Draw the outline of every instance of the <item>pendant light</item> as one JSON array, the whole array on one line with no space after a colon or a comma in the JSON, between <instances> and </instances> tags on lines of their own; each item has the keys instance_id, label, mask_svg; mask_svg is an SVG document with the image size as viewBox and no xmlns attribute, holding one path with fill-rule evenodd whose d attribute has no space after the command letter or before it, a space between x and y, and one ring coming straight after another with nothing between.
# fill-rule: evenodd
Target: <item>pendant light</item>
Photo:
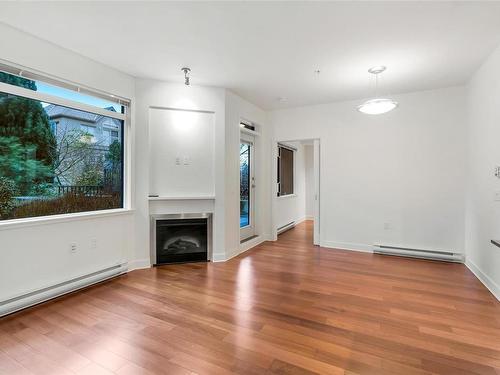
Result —
<instances>
[{"instance_id":1,"label":"pendant light","mask_svg":"<svg viewBox=\"0 0 500 375\"><path fill-rule=\"evenodd\" d=\"M398 106L398 102L388 98L378 98L378 75L386 70L386 66L377 66L369 69L368 72L375 75L375 98L367 101L357 107L357 110L365 114L375 115L382 114L386 113L394 109Z\"/></svg>"},{"instance_id":2,"label":"pendant light","mask_svg":"<svg viewBox=\"0 0 500 375\"><path fill-rule=\"evenodd\" d=\"M188 67L184 67L180 70L184 73L185 85L189 86L190 84L190 75L191 69Z\"/></svg>"}]
</instances>

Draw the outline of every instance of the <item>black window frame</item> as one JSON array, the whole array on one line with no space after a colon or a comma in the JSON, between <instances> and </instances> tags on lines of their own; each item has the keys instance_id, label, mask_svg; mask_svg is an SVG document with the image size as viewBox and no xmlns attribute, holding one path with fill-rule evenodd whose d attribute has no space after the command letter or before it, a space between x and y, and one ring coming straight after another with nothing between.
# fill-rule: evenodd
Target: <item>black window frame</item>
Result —
<instances>
[{"instance_id":1,"label":"black window frame","mask_svg":"<svg viewBox=\"0 0 500 375\"><path fill-rule=\"evenodd\" d=\"M278 143L277 168L277 196L282 197L291 196L295 194L295 173L296 151L292 148ZM291 168L284 175L284 168ZM283 181L284 178L287 181Z\"/></svg>"}]
</instances>

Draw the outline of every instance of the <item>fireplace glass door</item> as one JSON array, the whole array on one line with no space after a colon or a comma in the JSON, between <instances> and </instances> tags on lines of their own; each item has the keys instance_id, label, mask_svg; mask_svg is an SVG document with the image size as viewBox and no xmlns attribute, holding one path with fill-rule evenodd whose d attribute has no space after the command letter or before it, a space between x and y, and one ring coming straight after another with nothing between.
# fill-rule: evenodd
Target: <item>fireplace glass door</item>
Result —
<instances>
[{"instance_id":1,"label":"fireplace glass door","mask_svg":"<svg viewBox=\"0 0 500 375\"><path fill-rule=\"evenodd\" d=\"M208 227L206 218L194 218L190 219L178 219L156 220L156 264L191 262L208 261L208 244L207 229Z\"/></svg>"}]
</instances>

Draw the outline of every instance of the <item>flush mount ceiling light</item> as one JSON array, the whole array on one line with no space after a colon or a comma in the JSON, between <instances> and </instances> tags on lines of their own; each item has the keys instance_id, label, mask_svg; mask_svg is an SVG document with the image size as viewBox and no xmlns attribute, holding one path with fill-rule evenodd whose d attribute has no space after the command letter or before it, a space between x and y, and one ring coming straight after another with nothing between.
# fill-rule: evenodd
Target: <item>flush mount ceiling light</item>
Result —
<instances>
[{"instance_id":1,"label":"flush mount ceiling light","mask_svg":"<svg viewBox=\"0 0 500 375\"><path fill-rule=\"evenodd\" d=\"M378 83L379 77L377 76L386 70L386 66L376 66L369 69L368 72L375 75L375 98L367 101L357 107L357 110L365 114L369 114L374 115L386 113L394 109L398 106L398 102L388 98L378 98Z\"/></svg>"},{"instance_id":2,"label":"flush mount ceiling light","mask_svg":"<svg viewBox=\"0 0 500 375\"><path fill-rule=\"evenodd\" d=\"M185 84L185 85L189 86L190 84L190 75L191 69L187 67L184 67L180 70L184 72Z\"/></svg>"}]
</instances>

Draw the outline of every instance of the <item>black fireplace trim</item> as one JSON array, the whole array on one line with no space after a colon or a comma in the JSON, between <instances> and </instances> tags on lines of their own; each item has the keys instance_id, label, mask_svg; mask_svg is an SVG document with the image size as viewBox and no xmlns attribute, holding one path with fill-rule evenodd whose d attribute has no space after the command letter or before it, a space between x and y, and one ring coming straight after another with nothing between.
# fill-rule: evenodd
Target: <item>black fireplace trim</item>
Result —
<instances>
[{"instance_id":1,"label":"black fireplace trim","mask_svg":"<svg viewBox=\"0 0 500 375\"><path fill-rule=\"evenodd\" d=\"M207 219L207 262L212 260L213 252L213 233L212 235L213 227L212 221L213 213L185 213L183 214L160 214L150 215L150 253L151 263L154 267L161 264L157 264L156 243L156 221L176 219ZM189 262L189 260L185 260L187 261L177 263L184 263Z\"/></svg>"}]
</instances>

